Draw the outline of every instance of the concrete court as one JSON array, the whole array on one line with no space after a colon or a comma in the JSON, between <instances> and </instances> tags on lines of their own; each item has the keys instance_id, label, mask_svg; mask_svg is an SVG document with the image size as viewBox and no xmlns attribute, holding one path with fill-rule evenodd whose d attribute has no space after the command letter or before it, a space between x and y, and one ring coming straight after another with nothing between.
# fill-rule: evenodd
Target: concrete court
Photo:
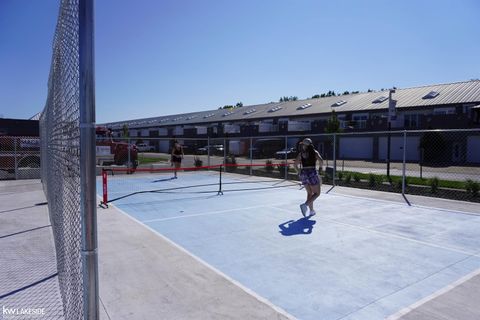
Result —
<instances>
[{"instance_id":1,"label":"concrete court","mask_svg":"<svg viewBox=\"0 0 480 320\"><path fill-rule=\"evenodd\" d=\"M299 319L400 319L421 319L422 313L428 320L440 315L440 319L475 319L480 317L480 311L474 300L479 299L480 241L480 216L474 212L478 205L416 197L408 197L416 205L408 206L397 195L338 188L322 196L318 203L318 215L309 219L300 218L298 204L304 197L304 191L292 187L272 190L226 193L222 196L157 194L141 194L117 201L116 207L178 245L225 275ZM164 181L165 187L178 186L180 181L193 184L204 182L196 177L185 174L178 180ZM116 181L121 189L133 185L132 181L136 179L142 184L146 181L139 175ZM453 301L452 294L462 303L449 305L445 311L434 306L443 298L447 301ZM108 186L113 194L120 190L115 190L115 180ZM373 196L377 199L367 199L365 195ZM454 313L449 318L448 309Z\"/></svg>"},{"instance_id":2,"label":"concrete court","mask_svg":"<svg viewBox=\"0 0 480 320\"><path fill-rule=\"evenodd\" d=\"M99 209L99 234L101 319L286 319L288 314L272 306L258 295L219 274L149 228L145 228L114 208L105 210ZM43 282L1 299L0 305L10 307L47 307L45 319L62 318L60 297L55 276L55 266L53 244L46 206L38 205L45 201L39 180L0 181L0 266L0 296L42 280ZM451 281L440 276L442 272L433 273L430 278L441 278L434 287L439 289L418 290L413 303L404 301L394 312L393 319L479 319L480 315L478 304L480 288L480 276L467 272L478 267L461 267L462 263L454 263L442 271L454 268ZM478 205L410 196L409 200L415 204L445 208L449 211L437 210L437 215L446 212L449 216L453 210L472 212L479 209ZM336 188L329 192L346 198L366 196L365 191L347 188ZM393 205L405 205L397 195L377 192L367 192L371 197L387 199ZM312 237L319 232L320 218L314 217L317 222L313 227L311 234L290 236L283 239ZM303 273L304 282L309 281L312 274ZM368 314L364 317L359 313L358 319L372 319ZM298 300L303 300L308 293L304 290ZM291 218L299 220L296 208ZM195 210L210 208L200 205ZM457 273L464 274L463 278L453 275ZM225 260L233 254L227 252ZM296 251L303 253L303 247ZM291 275L281 281L288 281ZM322 195L322 200L329 197ZM298 287L305 286L299 282ZM322 315L317 319L324 319Z\"/></svg>"}]
</instances>

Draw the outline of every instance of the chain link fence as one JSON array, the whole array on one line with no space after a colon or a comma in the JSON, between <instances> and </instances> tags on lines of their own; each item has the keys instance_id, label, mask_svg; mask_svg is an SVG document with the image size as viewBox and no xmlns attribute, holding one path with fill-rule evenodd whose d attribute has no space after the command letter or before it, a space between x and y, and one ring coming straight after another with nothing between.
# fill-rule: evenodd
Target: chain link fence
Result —
<instances>
[{"instance_id":1,"label":"chain link fence","mask_svg":"<svg viewBox=\"0 0 480 320\"><path fill-rule=\"evenodd\" d=\"M184 146L185 158L182 166L230 164L253 164L258 166L247 168L238 167L234 168L225 167L225 171L234 171L239 174L262 175L278 178L297 179L292 164L298 152L298 143L306 137L311 138L315 147L324 159L323 166L318 168L324 183L328 184L374 190L478 202L480 198L479 194L480 172L480 129L475 129L457 130L388 131L378 132L290 135L279 136L200 138L176 138ZM154 167L169 166L172 138L153 137L139 136L141 137L110 138L114 144L125 143L136 150L135 158L139 167ZM97 151L97 164L100 157ZM111 158L116 158L112 153Z\"/></svg>"},{"instance_id":2,"label":"chain link fence","mask_svg":"<svg viewBox=\"0 0 480 320\"><path fill-rule=\"evenodd\" d=\"M96 219L88 215L97 212L89 206L89 200L92 196L95 204L95 185L89 184L88 170L87 166L92 165L86 159L90 148L95 148L94 134L91 142L84 136L84 132L93 131L92 116L89 103L92 97L86 88L93 85L92 81L84 78L86 74L93 77L93 64L89 57L94 50L88 47L93 40L91 34L91 12L93 5L92 0L61 0L59 14L54 36L53 53L48 84L48 94L46 104L40 118L41 158L41 177L48 204L55 245L59 284L65 319L94 319L98 318L96 271L96 256L89 247L89 239L94 238L93 244L96 248L95 229L91 230L84 226L95 223ZM83 52L86 46L90 52Z\"/></svg>"},{"instance_id":3,"label":"chain link fence","mask_svg":"<svg viewBox=\"0 0 480 320\"><path fill-rule=\"evenodd\" d=\"M4 136L0 138L0 180L13 179L36 179L40 178L40 140L38 137L18 136Z\"/></svg>"}]
</instances>

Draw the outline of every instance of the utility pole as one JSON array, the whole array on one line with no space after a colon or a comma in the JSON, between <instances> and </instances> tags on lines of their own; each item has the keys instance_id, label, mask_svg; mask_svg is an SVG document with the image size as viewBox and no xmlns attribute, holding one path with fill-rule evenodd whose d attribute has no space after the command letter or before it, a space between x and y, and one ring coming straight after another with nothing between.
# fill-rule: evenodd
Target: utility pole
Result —
<instances>
[{"instance_id":1,"label":"utility pole","mask_svg":"<svg viewBox=\"0 0 480 320\"><path fill-rule=\"evenodd\" d=\"M390 178L390 167L391 135L391 122L396 120L396 103L397 101L392 99L392 94L395 93L396 87L392 87L394 88L389 90L388 107L388 125L387 146L387 153L386 157L387 167L387 177Z\"/></svg>"}]
</instances>

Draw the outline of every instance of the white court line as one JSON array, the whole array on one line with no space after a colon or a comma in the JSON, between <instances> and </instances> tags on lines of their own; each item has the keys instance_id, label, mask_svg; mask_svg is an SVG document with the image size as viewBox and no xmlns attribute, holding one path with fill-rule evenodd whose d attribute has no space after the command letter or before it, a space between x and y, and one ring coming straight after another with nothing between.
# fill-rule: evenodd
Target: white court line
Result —
<instances>
[{"instance_id":1,"label":"white court line","mask_svg":"<svg viewBox=\"0 0 480 320\"><path fill-rule=\"evenodd\" d=\"M470 252L461 250L456 248L446 247L423 241L414 239L399 235L382 231L376 230L371 228L338 221L333 219L321 218L321 214L317 213L315 217L317 219L353 228L361 229L366 231L383 235L383 236L392 237L413 242L420 244L438 248L441 249L448 250L459 253L469 256L474 257L480 257L480 254L476 252ZM287 209L280 207L272 206L278 209L286 211Z\"/></svg>"},{"instance_id":2,"label":"white court line","mask_svg":"<svg viewBox=\"0 0 480 320\"><path fill-rule=\"evenodd\" d=\"M284 316L289 319L296 320L294 316L290 314L286 311L279 307L274 304L267 299L259 295L252 290L244 286L239 282L235 280L198 257L181 246L177 244L157 231L131 216L111 203L112 207L133 221L137 223L146 228L177 249L189 256L206 267L233 284L245 292L259 301L265 304L280 314Z\"/></svg>"},{"instance_id":3,"label":"white court line","mask_svg":"<svg viewBox=\"0 0 480 320\"><path fill-rule=\"evenodd\" d=\"M418 301L407 307L402 309L396 313L386 318L386 320L397 320L399 319L408 313L416 309L430 301L450 291L469 280L478 275L480 275L480 268L476 270L439 290L428 296Z\"/></svg>"},{"instance_id":4,"label":"white court line","mask_svg":"<svg viewBox=\"0 0 480 320\"><path fill-rule=\"evenodd\" d=\"M258 206L244 207L228 209L223 210L213 211L195 214L186 215L171 217L146 220L143 220L140 222L145 223L163 221L179 219L192 217L203 216L219 214L236 211L241 211L254 209L263 208L274 207L271 205L260 205ZM280 204L275 204L278 205L282 205Z\"/></svg>"},{"instance_id":5,"label":"white court line","mask_svg":"<svg viewBox=\"0 0 480 320\"><path fill-rule=\"evenodd\" d=\"M379 199L372 198L359 196L348 195L337 193L330 193L326 194L324 191L324 194L331 196L336 196L352 198L367 200L386 203L392 203L400 205L404 205L405 204L404 200L402 201L398 201ZM453 210L442 208L426 206L421 205L411 204L411 207L415 207L427 209L445 211L445 212L463 214L467 215L480 216L480 213L463 211L459 210ZM443 201L456 202L456 200L446 199L440 199Z\"/></svg>"}]
</instances>

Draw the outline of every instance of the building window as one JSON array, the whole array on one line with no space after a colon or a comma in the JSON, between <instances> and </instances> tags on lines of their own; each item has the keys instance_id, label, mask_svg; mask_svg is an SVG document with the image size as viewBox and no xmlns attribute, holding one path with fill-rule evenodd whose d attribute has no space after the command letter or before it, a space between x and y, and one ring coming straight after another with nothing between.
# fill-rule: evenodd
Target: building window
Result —
<instances>
[{"instance_id":1,"label":"building window","mask_svg":"<svg viewBox=\"0 0 480 320\"><path fill-rule=\"evenodd\" d=\"M417 128L419 124L418 121L418 114L408 114L404 115L404 127L409 128Z\"/></svg>"},{"instance_id":2,"label":"building window","mask_svg":"<svg viewBox=\"0 0 480 320\"><path fill-rule=\"evenodd\" d=\"M354 127L358 129L365 129L366 127L367 122L368 118L368 114L354 114L352 117L353 122L354 120Z\"/></svg>"},{"instance_id":3,"label":"building window","mask_svg":"<svg viewBox=\"0 0 480 320\"><path fill-rule=\"evenodd\" d=\"M436 115L440 115L455 114L455 108L453 107L450 107L446 108L435 108L433 114Z\"/></svg>"}]
</instances>

